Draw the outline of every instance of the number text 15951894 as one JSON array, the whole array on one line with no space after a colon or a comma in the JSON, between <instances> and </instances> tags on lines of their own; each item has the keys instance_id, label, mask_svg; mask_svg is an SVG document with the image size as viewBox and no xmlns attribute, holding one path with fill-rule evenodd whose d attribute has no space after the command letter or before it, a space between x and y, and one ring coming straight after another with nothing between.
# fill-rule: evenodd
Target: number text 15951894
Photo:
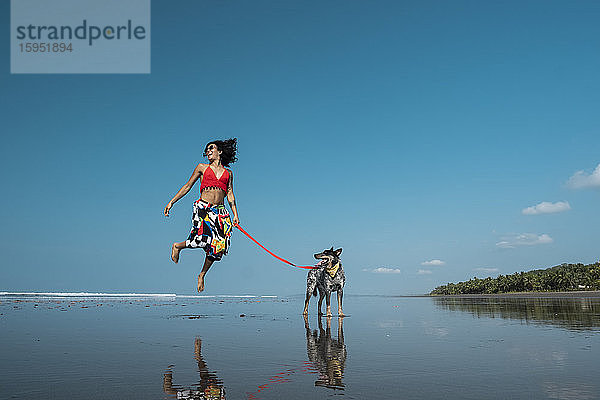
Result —
<instances>
[{"instance_id":1,"label":"number text 15951894","mask_svg":"<svg viewBox=\"0 0 600 400\"><path fill-rule=\"evenodd\" d=\"M58 43L48 43L28 42L23 43L19 43L21 53L25 52L30 53L56 53L73 52L72 43L66 43L62 42Z\"/></svg>"}]
</instances>

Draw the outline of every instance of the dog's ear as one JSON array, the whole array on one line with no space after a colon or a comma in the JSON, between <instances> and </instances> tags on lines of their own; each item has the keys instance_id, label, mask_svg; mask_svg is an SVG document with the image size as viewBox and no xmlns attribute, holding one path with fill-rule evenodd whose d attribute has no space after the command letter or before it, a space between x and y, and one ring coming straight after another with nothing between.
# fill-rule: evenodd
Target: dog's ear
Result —
<instances>
[{"instance_id":1,"label":"dog's ear","mask_svg":"<svg viewBox=\"0 0 600 400\"><path fill-rule=\"evenodd\" d=\"M334 252L337 258L338 257L339 257L342 252L342 248L338 248L340 249L336 249Z\"/></svg>"}]
</instances>

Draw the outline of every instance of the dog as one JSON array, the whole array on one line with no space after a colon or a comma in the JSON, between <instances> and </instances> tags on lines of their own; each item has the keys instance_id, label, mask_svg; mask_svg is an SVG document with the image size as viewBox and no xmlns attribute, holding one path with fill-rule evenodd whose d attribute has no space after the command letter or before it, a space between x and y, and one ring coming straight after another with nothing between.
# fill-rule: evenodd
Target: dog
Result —
<instances>
[{"instance_id":1,"label":"dog","mask_svg":"<svg viewBox=\"0 0 600 400\"><path fill-rule=\"evenodd\" d=\"M338 306L338 315L343 318L342 304L343 290L345 283L345 276L343 268L339 258L343 248L335 250L331 246L331 249L326 249L320 253L314 254L315 259L320 260L316 268L309 270L307 278L307 287L305 303L303 315L308 315L308 307L311 296L317 296L317 289L319 293L318 308L318 315L322 316L321 307L324 297L326 300L326 316L332 316L330 304L331 292L337 292Z\"/></svg>"}]
</instances>

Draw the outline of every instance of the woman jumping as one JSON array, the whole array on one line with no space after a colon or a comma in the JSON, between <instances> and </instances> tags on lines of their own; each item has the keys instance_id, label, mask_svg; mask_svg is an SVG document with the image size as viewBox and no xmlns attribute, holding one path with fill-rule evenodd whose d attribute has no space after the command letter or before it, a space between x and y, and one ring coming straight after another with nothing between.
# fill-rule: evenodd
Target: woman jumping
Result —
<instances>
[{"instance_id":1,"label":"woman jumping","mask_svg":"<svg viewBox=\"0 0 600 400\"><path fill-rule=\"evenodd\" d=\"M228 251L232 229L234 224L240 224L233 189L233 174L230 170L225 168L236 161L237 139L233 138L224 141L220 140L211 141L206 145L204 153L208 160L209 164L199 163L188 181L167 204L164 210L164 215L168 217L170 209L177 201L188 193L196 181L201 177L200 198L194 203L191 232L187 240L172 245L171 258L176 264L179 259L179 252L185 248L203 248L206 253L203 267L198 277L198 292L204 291L204 278L214 261L219 261ZM233 225L229 213L223 204L226 196L233 214Z\"/></svg>"}]
</instances>

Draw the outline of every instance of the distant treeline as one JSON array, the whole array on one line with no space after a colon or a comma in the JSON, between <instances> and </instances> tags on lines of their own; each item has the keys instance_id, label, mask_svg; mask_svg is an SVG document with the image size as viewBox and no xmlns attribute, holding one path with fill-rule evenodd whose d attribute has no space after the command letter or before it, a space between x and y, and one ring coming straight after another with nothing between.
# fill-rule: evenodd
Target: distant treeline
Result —
<instances>
[{"instance_id":1,"label":"distant treeline","mask_svg":"<svg viewBox=\"0 0 600 400\"><path fill-rule=\"evenodd\" d=\"M580 264L564 264L547 269L516 273L509 275L500 275L496 278L489 277L484 279L474 278L464 282L452 283L435 288L430 294L437 295L480 294L487 294L517 292L571 291L578 290L600 290L600 262L588 265Z\"/></svg>"}]
</instances>

